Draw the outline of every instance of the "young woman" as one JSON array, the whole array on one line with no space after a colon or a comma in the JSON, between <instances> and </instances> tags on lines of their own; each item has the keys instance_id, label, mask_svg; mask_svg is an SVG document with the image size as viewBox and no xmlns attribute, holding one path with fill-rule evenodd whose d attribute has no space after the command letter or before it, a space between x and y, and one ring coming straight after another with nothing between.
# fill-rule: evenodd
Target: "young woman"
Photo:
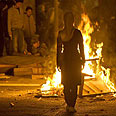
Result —
<instances>
[{"instance_id":1,"label":"young woman","mask_svg":"<svg viewBox=\"0 0 116 116\"><path fill-rule=\"evenodd\" d=\"M73 14L71 12L67 12L64 16L64 28L61 32L60 30L57 41L57 65L58 69L61 69L62 83L64 86L64 94L65 100L67 104L66 110L69 112L76 112L75 105L77 97L77 86L81 84L81 65L84 65L85 58L84 55L84 51L83 40L81 32L73 26L74 20Z\"/></svg>"}]
</instances>

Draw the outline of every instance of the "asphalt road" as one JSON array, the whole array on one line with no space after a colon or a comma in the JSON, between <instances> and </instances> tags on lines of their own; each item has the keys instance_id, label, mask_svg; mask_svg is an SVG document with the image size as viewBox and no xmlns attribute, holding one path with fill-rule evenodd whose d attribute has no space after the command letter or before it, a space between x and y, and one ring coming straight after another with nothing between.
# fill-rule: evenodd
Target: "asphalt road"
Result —
<instances>
[{"instance_id":1,"label":"asphalt road","mask_svg":"<svg viewBox=\"0 0 116 116\"><path fill-rule=\"evenodd\" d=\"M39 97L38 94L38 87L0 87L0 116L116 116L116 97L113 96L113 94L109 94L93 97L85 97L81 99L79 97L77 100L76 106L77 112L74 114L70 114L65 111L65 109L66 105L62 95L62 97Z\"/></svg>"},{"instance_id":2,"label":"asphalt road","mask_svg":"<svg viewBox=\"0 0 116 116\"><path fill-rule=\"evenodd\" d=\"M0 116L116 116L116 97L113 96L113 94L109 94L93 97L83 97L82 99L78 98L76 104L75 109L76 107L77 112L73 114L67 113L65 109L66 105L63 96L59 97L40 97L38 94L38 88L45 82L44 78L43 80L33 80L29 78L25 78L13 77L12 78L4 80L0 80ZM12 62L12 64L13 64L17 63L22 65L23 64L31 63L32 64L36 62L44 61L45 59L40 58L40 60L39 61L38 57L22 57L24 56L18 57L16 55L15 60L11 57L4 57L0 59L0 63L3 64L3 63L8 64ZM38 86L33 86L33 84L38 84ZM18 83L18 87L17 85ZM7 84L7 88L6 86Z\"/></svg>"}]
</instances>

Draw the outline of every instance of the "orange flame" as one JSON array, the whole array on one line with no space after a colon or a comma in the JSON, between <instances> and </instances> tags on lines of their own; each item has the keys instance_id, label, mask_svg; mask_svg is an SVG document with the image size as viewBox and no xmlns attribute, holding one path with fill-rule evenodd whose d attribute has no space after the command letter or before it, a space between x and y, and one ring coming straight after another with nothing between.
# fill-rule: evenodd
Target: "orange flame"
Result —
<instances>
[{"instance_id":1,"label":"orange flame","mask_svg":"<svg viewBox=\"0 0 116 116\"><path fill-rule=\"evenodd\" d=\"M85 66L83 70L82 71L82 72L93 76L92 78L95 78L96 76L96 75L100 77L105 82L107 86L112 92L116 91L115 87L114 89L114 85L110 80L110 68L106 69L102 66L100 66L100 60L102 57L102 52L103 42L99 43L101 44L96 44L96 50L94 53L90 45L91 43L91 35L94 31L94 30L93 26L92 26L88 16L86 14L82 14L82 20L78 28L80 29L78 30L81 30L84 41L83 40L84 44L85 59L92 59L99 58L99 60L97 61L95 61L97 65L96 64L96 69L95 68L95 67L92 61L87 61L85 64ZM48 77L47 81L45 85L44 83L41 89L41 91L51 90L56 89L62 89L63 87L63 85L61 85L61 72L59 72L56 68L56 72L53 76L53 79L49 78ZM94 70L95 70L97 71L95 73ZM85 77L85 79L88 78L88 77ZM104 73L105 71L105 75ZM98 26L98 23L97 24ZM92 77L89 77L90 78Z\"/></svg>"},{"instance_id":2,"label":"orange flame","mask_svg":"<svg viewBox=\"0 0 116 116\"><path fill-rule=\"evenodd\" d=\"M99 58L99 60L95 62L97 63L97 65L96 69L96 73L94 73L93 69L90 67L93 65L91 61L90 62L86 62L85 65L84 69L81 71L85 73L89 72L89 74L93 75L94 78L96 74L97 75L104 81L106 85L109 89L112 92L116 91L115 87L114 86L114 82L113 84L110 80L110 69L108 68L106 69L102 66L100 66L100 59L102 58L102 52L103 42L99 43L101 44L96 44L96 48L97 48L95 53L93 52L91 46L90 48L91 39L91 35L89 34L92 34L94 30L88 17L86 14L82 14L82 19L81 23L78 28L81 30L83 36L84 42L85 60L86 59ZM97 23L96 23L97 25L99 24ZM105 75L104 73L105 71ZM90 76L89 78L91 78Z\"/></svg>"},{"instance_id":3,"label":"orange flame","mask_svg":"<svg viewBox=\"0 0 116 116\"><path fill-rule=\"evenodd\" d=\"M61 84L61 71L60 73L56 67L56 72L53 76L53 78L52 80L49 76L46 83L47 84L43 84L41 90L42 91L53 90L55 88L62 88L63 86Z\"/></svg>"},{"instance_id":4,"label":"orange flame","mask_svg":"<svg viewBox=\"0 0 116 116\"><path fill-rule=\"evenodd\" d=\"M84 43L84 44L85 59L92 59L97 57L94 57L94 55L90 46L91 42L91 36L90 36L94 30L93 26L92 26L90 21L87 15L86 14L82 14L82 18L81 23L78 28L79 28L79 31L80 29L83 37ZM85 66L83 70L82 71L83 73L87 73L94 76L92 77L95 77L95 74L92 68L91 69L92 63L90 60L89 62L85 62ZM86 78L88 78L87 76Z\"/></svg>"}]
</instances>

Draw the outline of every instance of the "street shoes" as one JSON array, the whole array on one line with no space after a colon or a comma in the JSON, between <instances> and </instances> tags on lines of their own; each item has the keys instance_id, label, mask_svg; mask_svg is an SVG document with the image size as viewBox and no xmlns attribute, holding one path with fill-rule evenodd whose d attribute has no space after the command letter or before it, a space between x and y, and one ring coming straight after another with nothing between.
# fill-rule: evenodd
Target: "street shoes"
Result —
<instances>
[{"instance_id":1,"label":"street shoes","mask_svg":"<svg viewBox=\"0 0 116 116\"><path fill-rule=\"evenodd\" d=\"M77 110L73 107L67 105L66 107L66 111L70 113L75 113L76 111Z\"/></svg>"}]
</instances>

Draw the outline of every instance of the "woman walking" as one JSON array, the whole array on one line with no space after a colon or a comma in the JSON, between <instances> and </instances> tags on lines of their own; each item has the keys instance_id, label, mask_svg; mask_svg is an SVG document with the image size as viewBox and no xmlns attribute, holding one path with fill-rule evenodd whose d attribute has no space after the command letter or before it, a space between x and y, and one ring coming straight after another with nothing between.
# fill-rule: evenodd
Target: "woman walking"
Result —
<instances>
[{"instance_id":1,"label":"woman walking","mask_svg":"<svg viewBox=\"0 0 116 116\"><path fill-rule=\"evenodd\" d=\"M64 95L67 106L66 105L66 110L69 112L76 112L75 106L77 97L77 86L81 84L81 65L85 66L84 65L85 58L84 53L84 51L83 40L81 32L73 26L74 20L74 18L72 12L67 12L64 16L64 28L61 32L60 30L57 41L57 65L58 69L61 69L62 83L64 86Z\"/></svg>"}]
</instances>

